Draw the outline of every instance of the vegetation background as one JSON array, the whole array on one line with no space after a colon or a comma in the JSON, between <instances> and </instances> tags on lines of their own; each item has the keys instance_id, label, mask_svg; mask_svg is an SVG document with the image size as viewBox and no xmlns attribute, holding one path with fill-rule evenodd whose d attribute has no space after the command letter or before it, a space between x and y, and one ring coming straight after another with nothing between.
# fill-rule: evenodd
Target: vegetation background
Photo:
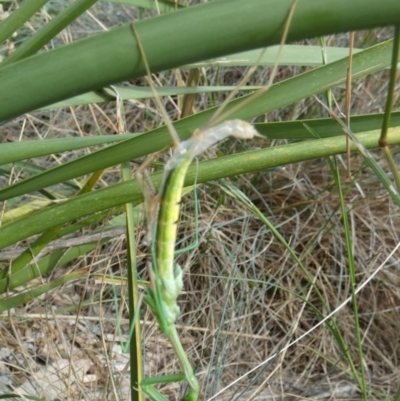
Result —
<instances>
[{"instance_id":1,"label":"vegetation background","mask_svg":"<svg viewBox=\"0 0 400 401\"><path fill-rule=\"evenodd\" d=\"M230 140L211 150L188 174L188 185L197 179L197 217L192 192L185 195L180 219L178 249L195 242L198 233L199 245L176 258L185 271L185 291L181 298L182 316L178 323L183 343L202 386L201 397L208 400L255 399L400 399L399 268L397 253L400 201L387 184L396 181L380 150L352 153L350 167L344 155L345 134L312 95L317 94L341 117L349 107L352 127L366 148L377 148L380 129L389 91L394 96L388 141L392 145L399 143L399 84L394 79L390 88L390 59L394 45L385 41L395 36L397 2L387 1L378 6L336 3L342 14L336 17L329 8L331 25L326 28L321 6L310 0L298 2L315 8L315 14L294 21L282 56L276 48L259 58L260 51L220 59L215 43L224 43L226 34L251 28L236 21L246 18L238 12L225 21L211 3L226 5L226 0L210 2L202 30L194 13L193 30L199 29L199 39L183 49L177 39L185 39L178 17L170 17L168 35L158 25L157 13L175 15L173 2L140 0L127 5L108 2L37 2L28 22L20 20L17 34L2 37L8 26L0 25L3 61L0 65L1 175L2 225L0 229L1 263L0 393L6 398L14 395L50 400L136 399L134 368L141 369L129 328L133 318L132 288L126 284L133 263L144 281L149 255L141 191L135 180L126 180L119 164L131 160L132 177L145 156L161 149L170 142L161 113L149 90L143 66L130 68L138 62L128 24L141 19L139 35L151 66L155 66L153 78L167 113L177 124L179 134L186 138L211 117L210 107L218 107L253 65L256 72L234 97L238 98L268 83L271 76L277 85L251 103L242 103L230 117L250 118L268 139L245 142ZM154 319L143 304L140 317L145 377L177 372L177 361L154 323ZM255 26L262 18L256 9L281 12L276 29L265 22L269 44L279 44L291 2L253 1ZM354 56L354 80L346 84L347 61L334 63L349 53L350 39L349 28L356 30L353 49L372 49ZM19 50L53 21L55 29L25 52ZM185 389L179 384L166 384L162 391L170 399L180 399ZM165 150L151 164L156 185L168 154ZM134 238L126 222L125 202L132 202L135 225ZM125 101L123 117L112 90L101 87L124 81L116 90ZM1 2L3 21L21 6L13 2ZM217 41L206 37L214 17L222 25ZM186 87L196 74L194 106L189 107ZM78 10L60 33L56 32L65 16L74 3ZM116 27L120 28L90 42L77 41ZM198 52L198 62L178 69L191 54ZM135 253L126 240L127 228L135 242ZM235 52L252 48L248 43L238 43ZM359 18L344 18L359 6ZM147 33L155 30L156 40L150 43ZM193 116L181 119L185 106ZM184 7L208 1L185 1ZM27 57L40 49L46 43L39 56ZM208 54L201 63L203 47ZM130 354L124 345L131 340ZM135 291L139 303L143 292ZM332 64L315 69L324 62Z\"/></svg>"}]
</instances>

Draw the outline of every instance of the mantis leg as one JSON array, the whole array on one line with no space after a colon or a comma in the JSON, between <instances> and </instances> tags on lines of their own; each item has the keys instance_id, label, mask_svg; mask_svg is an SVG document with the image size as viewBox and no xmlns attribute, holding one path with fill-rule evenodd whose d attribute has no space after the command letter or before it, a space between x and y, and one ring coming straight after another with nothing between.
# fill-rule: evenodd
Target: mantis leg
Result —
<instances>
[{"instance_id":1,"label":"mantis leg","mask_svg":"<svg viewBox=\"0 0 400 401\"><path fill-rule=\"evenodd\" d=\"M175 326L173 326L170 331L168 337L170 343L174 349L176 355L184 372L172 375L160 376L144 379L141 383L141 389L154 401L170 401L153 386L156 384L168 383L186 381L190 387L187 392L182 401L197 401L200 389L199 384L195 376L191 365L183 348L176 330Z\"/></svg>"}]
</instances>

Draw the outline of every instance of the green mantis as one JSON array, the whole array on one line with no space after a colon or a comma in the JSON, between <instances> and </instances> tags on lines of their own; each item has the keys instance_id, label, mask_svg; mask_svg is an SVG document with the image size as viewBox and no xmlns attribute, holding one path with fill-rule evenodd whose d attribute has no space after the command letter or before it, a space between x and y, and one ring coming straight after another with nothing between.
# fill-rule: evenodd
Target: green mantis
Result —
<instances>
[{"instance_id":1,"label":"green mantis","mask_svg":"<svg viewBox=\"0 0 400 401\"><path fill-rule=\"evenodd\" d=\"M252 125L241 120L229 120L214 126L210 125L205 128L196 130L192 136L187 141L181 141L166 113L164 111L152 81L150 72L145 53L142 47L139 36L134 24L131 25L148 75L148 81L156 102L163 115L174 143L174 151L172 156L165 166L163 178L159 192L159 205L157 222L154 230L152 254L153 258L152 269L150 273L150 287L144 299L151 309L163 334L167 337L178 359L182 372L177 374L144 379L140 384L141 389L154 401L169 401L155 388L156 384L184 381L188 383L188 390L182 401L197 401L200 393L200 385L194 374L191 364L180 341L175 325L180 312L177 300L183 288L182 269L174 263L175 245L177 234L177 223L179 219L180 203L186 173L193 159L212 146L230 136L242 139L250 139L256 136L260 136ZM221 114L224 107L220 107L211 121L227 118Z\"/></svg>"},{"instance_id":2,"label":"green mantis","mask_svg":"<svg viewBox=\"0 0 400 401\"><path fill-rule=\"evenodd\" d=\"M185 176L188 168L194 158L216 143L230 136L245 139L249 139L259 135L252 125L240 120L231 120L211 128L196 131L191 138L176 145L172 156L165 166L163 179L159 193L160 199L157 222L154 235L153 252L153 266L150 276L151 285L145 298L145 302L149 305L157 320L160 329L168 339L179 361L183 373L167 376L150 378L142 381L141 388L153 401L167 401L166 397L161 394L154 386L154 384L186 380L189 387L183 401L195 401L199 398L200 387L186 354L182 346L175 326L175 322L180 312L177 300L183 288L182 269L174 263L175 244L177 233L177 223L179 219L180 204Z\"/></svg>"}]
</instances>

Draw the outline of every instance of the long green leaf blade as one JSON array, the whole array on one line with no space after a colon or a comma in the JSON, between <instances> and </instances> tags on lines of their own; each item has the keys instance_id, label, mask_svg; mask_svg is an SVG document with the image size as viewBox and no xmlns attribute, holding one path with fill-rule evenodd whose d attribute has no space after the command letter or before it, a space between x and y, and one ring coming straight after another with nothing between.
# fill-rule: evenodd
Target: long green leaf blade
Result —
<instances>
[{"instance_id":1,"label":"long green leaf blade","mask_svg":"<svg viewBox=\"0 0 400 401\"><path fill-rule=\"evenodd\" d=\"M25 41L22 45L18 47L16 51L9 56L0 66L2 68L17 61L34 54L45 45L72 22L93 5L98 0L75 0L71 5L66 8L50 22L39 30L38 32L29 39Z\"/></svg>"},{"instance_id":2,"label":"long green leaf blade","mask_svg":"<svg viewBox=\"0 0 400 401\"><path fill-rule=\"evenodd\" d=\"M43 5L47 3L48 0L25 0L19 7L18 9L14 11L4 20L0 24L0 45L7 39L15 32L31 17L38 11L40 10Z\"/></svg>"}]
</instances>

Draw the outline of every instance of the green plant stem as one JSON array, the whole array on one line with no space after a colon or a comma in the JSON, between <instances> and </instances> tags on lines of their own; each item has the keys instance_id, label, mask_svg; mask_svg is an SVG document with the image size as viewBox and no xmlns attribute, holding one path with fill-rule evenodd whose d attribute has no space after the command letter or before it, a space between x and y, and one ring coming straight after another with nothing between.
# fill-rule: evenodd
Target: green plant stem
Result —
<instances>
[{"instance_id":1,"label":"green plant stem","mask_svg":"<svg viewBox=\"0 0 400 401\"><path fill-rule=\"evenodd\" d=\"M134 384L131 388L131 401L143 401L143 397L141 391L139 391L139 384L142 380L143 374L142 346L140 321L136 318L139 311L139 288L137 275L135 229L134 207L132 203L126 203L125 207L126 213L127 258L128 260L127 266L129 322L130 326L133 330L129 335L130 371L130 382ZM117 111L116 113L118 134L122 134L126 132L125 112L123 102L118 91L113 87L110 88L114 92L117 106ZM130 174L131 174L129 162L123 162L121 165L122 178L125 183L131 180Z\"/></svg>"},{"instance_id":2,"label":"green plant stem","mask_svg":"<svg viewBox=\"0 0 400 401\"><path fill-rule=\"evenodd\" d=\"M2 143L0 147L0 165L18 162L27 159L44 156L56 153L60 153L72 150L112 143L119 143L138 136L138 134L122 134L118 135L110 135L48 139L45 141L29 141ZM289 139L293 140L306 139L316 139L304 126L310 127L315 131L319 132L319 137L322 138L344 135L342 129L330 118L318 118L318 119L277 122L259 123L255 124L257 131L261 134L270 139ZM362 115L352 117L352 131L356 133L375 130L382 127L383 113ZM392 112L389 127L400 126L400 112ZM26 169L28 165L25 161L22 166ZM33 174L38 171L27 171Z\"/></svg>"},{"instance_id":3,"label":"green plant stem","mask_svg":"<svg viewBox=\"0 0 400 401\"><path fill-rule=\"evenodd\" d=\"M386 102L383 124L382 125L382 130L380 138L379 143L382 148L387 159L394 178L395 180L398 191L400 191L400 177L396 163L394 161L386 140L388 127L389 128L392 111L393 100L397 77L397 67L399 55L400 47L400 25L397 25L396 27L393 45L392 60L390 74L390 78L388 88L388 92Z\"/></svg>"},{"instance_id":4,"label":"green plant stem","mask_svg":"<svg viewBox=\"0 0 400 401\"><path fill-rule=\"evenodd\" d=\"M135 24L152 72L174 68L182 65L238 52L272 45L280 43L287 16L294 0L219 0L187 8L158 17L141 21ZM21 61L0 69L0 121L4 121L64 99L93 90L97 90L115 83L145 75L145 70L132 29L130 24L112 30ZM296 7L287 38L288 42L345 31L357 30L397 24L400 13L400 2L396 0L338 0L334 2L315 0L299 1Z\"/></svg>"},{"instance_id":5,"label":"green plant stem","mask_svg":"<svg viewBox=\"0 0 400 401\"><path fill-rule=\"evenodd\" d=\"M136 268L136 248L134 230L134 213L132 203L126 203L127 248L128 260L127 267L128 289L128 300L130 327L134 327L134 331L130 337L129 351L130 355L130 373L131 383L135 384L131 388L131 401L143 401L142 393L138 390L138 385L142 380L143 374L143 370L140 320L134 318L139 309L139 305L138 284ZM129 163L125 162L122 166L123 181L130 181L130 172Z\"/></svg>"},{"instance_id":6,"label":"green plant stem","mask_svg":"<svg viewBox=\"0 0 400 401\"><path fill-rule=\"evenodd\" d=\"M6 58L0 66L2 68L17 61L30 56L34 54L77 18L94 4L98 0L75 0L72 4L61 12L29 39L19 46L16 51Z\"/></svg>"},{"instance_id":7,"label":"green plant stem","mask_svg":"<svg viewBox=\"0 0 400 401\"><path fill-rule=\"evenodd\" d=\"M393 44L392 58L391 65L390 76L387 95L386 99L386 103L381 135L380 140L381 146L385 146L385 143L387 132L389 125L393 102L394 93L396 84L397 72L397 66L399 57L400 45L400 25L396 25L395 34Z\"/></svg>"},{"instance_id":8,"label":"green plant stem","mask_svg":"<svg viewBox=\"0 0 400 401\"><path fill-rule=\"evenodd\" d=\"M389 165L391 171L392 171L395 182L396 183L397 191L400 192L400 176L398 172L398 167L393 157L389 147L385 146L382 148Z\"/></svg>"},{"instance_id":9,"label":"green plant stem","mask_svg":"<svg viewBox=\"0 0 400 401\"><path fill-rule=\"evenodd\" d=\"M330 163L331 169L339 195L342 218L344 231L346 242L347 256L349 272L351 293L354 318L355 336L358 349L360 372L358 372L350 353L347 348L346 350L345 355L352 371L353 375L357 382L363 397L364 401L368 401L364 359L362 347L362 340L356 292L357 284L355 262L354 258L352 236L344 195L342 189L339 171L336 164ZM346 146L350 144L350 141Z\"/></svg>"},{"instance_id":10,"label":"green plant stem","mask_svg":"<svg viewBox=\"0 0 400 401\"><path fill-rule=\"evenodd\" d=\"M25 0L19 7L19 8L12 12L5 20L0 23L0 45L7 39L15 32L31 17L45 4L46 4L48 0Z\"/></svg>"}]
</instances>

